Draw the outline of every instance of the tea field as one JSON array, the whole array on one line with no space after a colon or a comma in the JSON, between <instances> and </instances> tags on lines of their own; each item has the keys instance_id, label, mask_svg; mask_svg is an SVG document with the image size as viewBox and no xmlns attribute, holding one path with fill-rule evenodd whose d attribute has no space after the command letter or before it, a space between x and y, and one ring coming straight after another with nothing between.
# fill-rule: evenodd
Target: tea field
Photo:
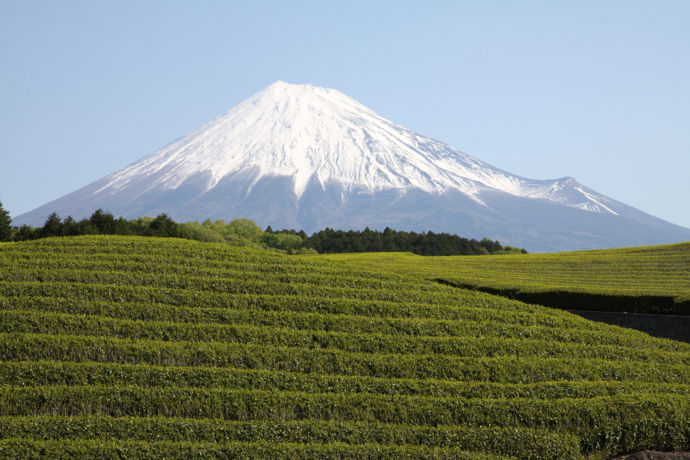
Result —
<instances>
[{"instance_id":1,"label":"tea field","mask_svg":"<svg viewBox=\"0 0 690 460\"><path fill-rule=\"evenodd\" d=\"M377 269L390 270L424 279L441 281L451 285L482 290L545 305L570 309L621 311L651 313L670 313L690 315L690 242L659 246L541 254L514 254L487 256L445 256L424 257L406 253L379 253L331 254L322 256L331 260L345 260Z\"/></svg>"},{"instance_id":2,"label":"tea field","mask_svg":"<svg viewBox=\"0 0 690 460\"><path fill-rule=\"evenodd\" d=\"M644 448L690 450L690 345L590 321L568 313L427 280L450 275L466 280L455 265L415 265L407 255L388 255L398 262L370 263L344 257L294 255L175 239L104 236L85 236L0 244L0 458L229 458L318 458L601 459ZM669 282L682 288L672 293L683 297L682 279Z\"/></svg>"}]
</instances>

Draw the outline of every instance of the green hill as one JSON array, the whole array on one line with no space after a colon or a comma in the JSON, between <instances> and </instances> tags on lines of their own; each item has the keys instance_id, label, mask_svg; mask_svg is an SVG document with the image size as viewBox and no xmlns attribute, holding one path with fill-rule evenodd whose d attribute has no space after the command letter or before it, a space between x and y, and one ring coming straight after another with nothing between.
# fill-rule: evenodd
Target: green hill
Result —
<instances>
[{"instance_id":1,"label":"green hill","mask_svg":"<svg viewBox=\"0 0 690 460\"><path fill-rule=\"evenodd\" d=\"M602 458L643 448L690 449L690 345L588 321L568 313L444 285L407 274L319 256L297 256L174 239L104 236L63 238L0 244L0 457L21 458L94 457L415 458Z\"/></svg>"},{"instance_id":2,"label":"green hill","mask_svg":"<svg viewBox=\"0 0 690 460\"><path fill-rule=\"evenodd\" d=\"M534 303L562 308L657 313L670 313L690 315L690 242L670 245L561 253L483 256L423 257L407 253L330 254L323 256L331 260L344 260L372 268L398 272L424 279L441 281L451 285L482 290Z\"/></svg>"}]
</instances>

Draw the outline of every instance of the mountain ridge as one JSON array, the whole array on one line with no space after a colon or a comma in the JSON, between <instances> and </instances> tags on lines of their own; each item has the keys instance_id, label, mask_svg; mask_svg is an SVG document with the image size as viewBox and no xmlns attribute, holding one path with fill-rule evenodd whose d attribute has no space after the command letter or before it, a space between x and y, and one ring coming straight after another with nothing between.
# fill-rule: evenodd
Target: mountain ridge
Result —
<instances>
[{"instance_id":1,"label":"mountain ridge","mask_svg":"<svg viewBox=\"0 0 690 460\"><path fill-rule=\"evenodd\" d=\"M514 203L518 208L532 208L536 201L550 211L553 205L602 216L617 216L658 228L664 222L588 188L571 177L547 180L529 179L506 172L436 140L421 135L384 118L339 91L310 85L295 85L277 81L206 124L136 162L81 189L18 217L17 223L40 224L51 211L83 218L98 207L129 217L166 212L178 220L251 217L261 225L284 226L314 231L324 227L366 226L365 218L370 218L370 228L389 226L405 230L446 231L472 237L503 237L503 241L532 249L586 249L586 230L577 244L564 244L561 228L542 246L538 245L549 227L542 228L536 238L515 239L502 221L499 201ZM680 236L667 236L657 239L622 238L622 245L672 242ZM454 196L453 202L442 205L449 215L429 218L429 210L440 213L439 204ZM683 235L682 227L667 228L666 233ZM524 235L528 222L520 222ZM605 243L600 244L619 246L615 240ZM345 221L338 214L352 216ZM569 215L568 221L579 220ZM407 211L400 204L411 206Z\"/></svg>"},{"instance_id":2,"label":"mountain ridge","mask_svg":"<svg viewBox=\"0 0 690 460\"><path fill-rule=\"evenodd\" d=\"M571 177L542 181L523 178L503 171L431 138L425 137L381 117L356 101L335 90L307 85L293 85L278 81L239 104L229 111L141 160L114 174L110 182L95 192L106 191L108 187L121 188L134 176L162 171L164 176L156 181L169 189L177 188L188 176L198 173L209 173L207 191L216 186L221 179L235 172L247 171L255 165L259 170L259 177L270 175L286 175L294 177L294 191L298 198L303 194L313 176L322 186L330 180L338 180L348 188L361 187L370 190L418 188L431 193L442 193L452 189L457 189L478 201L477 194L484 187L494 188L518 196L553 199L549 190L563 185L580 185ZM590 198L574 206L595 211L611 210ZM251 157L258 150L262 156Z\"/></svg>"}]
</instances>

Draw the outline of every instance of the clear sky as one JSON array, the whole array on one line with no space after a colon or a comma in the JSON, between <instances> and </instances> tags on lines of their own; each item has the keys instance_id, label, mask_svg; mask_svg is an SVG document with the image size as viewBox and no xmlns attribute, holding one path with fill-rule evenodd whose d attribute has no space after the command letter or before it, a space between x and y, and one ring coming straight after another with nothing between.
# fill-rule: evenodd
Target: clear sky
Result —
<instances>
[{"instance_id":1,"label":"clear sky","mask_svg":"<svg viewBox=\"0 0 690 460\"><path fill-rule=\"evenodd\" d=\"M70 1L0 0L0 200L14 217L120 169L207 122L276 80L337 88L382 115L410 129L445 142L490 164L529 178L546 179L569 176L606 195L674 223L690 227L690 1L405 1Z\"/></svg>"}]
</instances>

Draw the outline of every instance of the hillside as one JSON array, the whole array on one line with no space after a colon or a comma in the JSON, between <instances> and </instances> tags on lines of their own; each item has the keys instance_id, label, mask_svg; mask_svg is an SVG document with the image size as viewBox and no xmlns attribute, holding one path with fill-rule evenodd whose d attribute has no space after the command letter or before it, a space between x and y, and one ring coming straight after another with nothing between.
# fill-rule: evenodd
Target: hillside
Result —
<instances>
[{"instance_id":1,"label":"hillside","mask_svg":"<svg viewBox=\"0 0 690 460\"><path fill-rule=\"evenodd\" d=\"M643 448L690 449L690 345L585 320L566 312L530 305L479 292L457 289L411 275L322 256L297 256L174 239L101 236L44 239L30 242L0 244L0 457L133 457L374 458L603 458Z\"/></svg>"},{"instance_id":2,"label":"hillside","mask_svg":"<svg viewBox=\"0 0 690 460\"><path fill-rule=\"evenodd\" d=\"M670 245L561 253L537 254L517 254L490 256L424 257L403 253L377 253L326 255L327 259L352 262L375 269L385 269L429 280L436 280L457 286L480 289L543 304L566 308L578 308L596 310L619 310L655 313L672 313L690 315L690 242Z\"/></svg>"}]
</instances>

